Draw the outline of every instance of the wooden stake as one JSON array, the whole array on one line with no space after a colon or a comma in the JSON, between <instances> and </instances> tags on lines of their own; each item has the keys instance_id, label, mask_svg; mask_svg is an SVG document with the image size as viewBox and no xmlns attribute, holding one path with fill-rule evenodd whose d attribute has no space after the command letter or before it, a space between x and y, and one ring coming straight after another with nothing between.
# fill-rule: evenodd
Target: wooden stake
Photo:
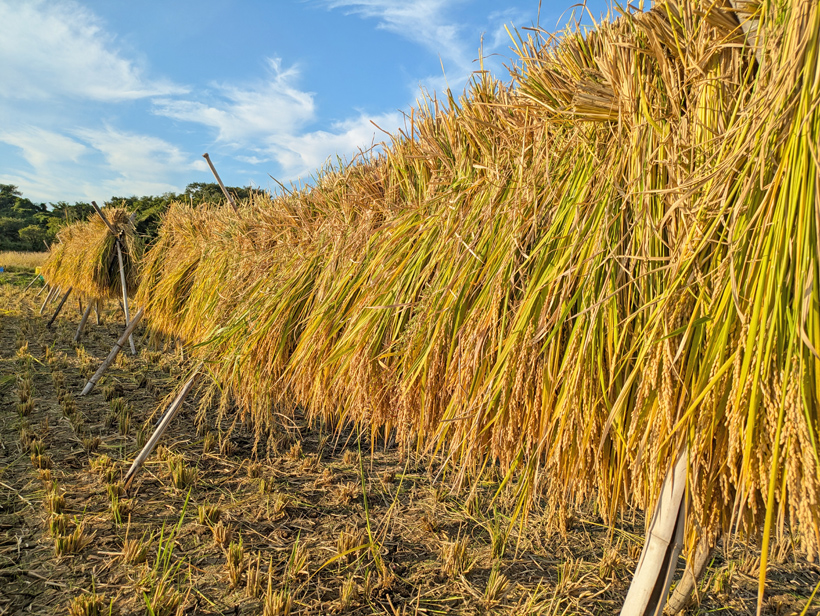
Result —
<instances>
[{"instance_id":1,"label":"wooden stake","mask_svg":"<svg viewBox=\"0 0 820 616\"><path fill-rule=\"evenodd\" d=\"M125 318L126 326L130 321L127 293L124 270L124 266L121 249L120 235L108 220L99 206L93 200L91 203L97 213L115 237L115 243L120 269L120 277L123 296L123 301L122 305ZM132 335L128 339L131 349L132 355L136 355L136 350ZM99 316L99 309L97 309L97 322L100 323ZM131 215L131 221L133 224L135 213Z\"/></svg>"},{"instance_id":2,"label":"wooden stake","mask_svg":"<svg viewBox=\"0 0 820 616\"><path fill-rule=\"evenodd\" d=\"M34 277L24 290L25 291L26 291L33 286L34 283L40 278L40 274L36 274Z\"/></svg>"},{"instance_id":3,"label":"wooden stake","mask_svg":"<svg viewBox=\"0 0 820 616\"><path fill-rule=\"evenodd\" d=\"M89 316L93 305L93 301L89 300L89 301L82 316L81 320L74 338L75 343L80 341L84 327Z\"/></svg>"},{"instance_id":4,"label":"wooden stake","mask_svg":"<svg viewBox=\"0 0 820 616\"><path fill-rule=\"evenodd\" d=\"M685 492L688 456L685 448L678 457L675 464L667 473L650 525L642 553L626 598L621 611L621 616L661 616L664 608L679 554L682 547L685 518L684 496Z\"/></svg>"},{"instance_id":5,"label":"wooden stake","mask_svg":"<svg viewBox=\"0 0 820 616\"><path fill-rule=\"evenodd\" d=\"M52 287L46 297L41 307L39 314L42 315L45 309L53 295L57 292L58 288L56 287Z\"/></svg>"},{"instance_id":6,"label":"wooden stake","mask_svg":"<svg viewBox=\"0 0 820 616\"><path fill-rule=\"evenodd\" d=\"M101 325L100 304L101 300L98 298L95 302L94 306L96 318L96 323L97 325Z\"/></svg>"},{"instance_id":7,"label":"wooden stake","mask_svg":"<svg viewBox=\"0 0 820 616\"><path fill-rule=\"evenodd\" d=\"M53 315L48 323L46 327L50 328L54 321L57 317L71 292L74 287L69 287L69 288L58 305Z\"/></svg>"},{"instance_id":8,"label":"wooden stake","mask_svg":"<svg viewBox=\"0 0 820 616\"><path fill-rule=\"evenodd\" d=\"M91 203L93 207L98 214L109 229L112 234L116 237L118 237L118 233L115 229L107 219L102 211L95 201L92 201Z\"/></svg>"},{"instance_id":9,"label":"wooden stake","mask_svg":"<svg viewBox=\"0 0 820 616\"><path fill-rule=\"evenodd\" d=\"M82 300L82 299L79 295L77 298L78 307L78 311L81 316L84 311Z\"/></svg>"},{"instance_id":10,"label":"wooden stake","mask_svg":"<svg viewBox=\"0 0 820 616\"><path fill-rule=\"evenodd\" d=\"M199 366L190 378L185 384L159 421L151 437L130 467L125 477L124 484L125 491L129 489L131 483L144 462L152 452L161 437L174 417L175 417L181 407L184 400L191 390L198 375Z\"/></svg>"},{"instance_id":11,"label":"wooden stake","mask_svg":"<svg viewBox=\"0 0 820 616\"><path fill-rule=\"evenodd\" d=\"M693 554L687 555L687 564L681 579L676 586L667 604L667 611L673 614L676 614L686 608L691 602L693 593L700 577L710 559L713 549L710 542L705 537L701 537Z\"/></svg>"},{"instance_id":12,"label":"wooden stake","mask_svg":"<svg viewBox=\"0 0 820 616\"><path fill-rule=\"evenodd\" d=\"M228 192L225 187L214 166L209 157L207 152L202 155L206 160L223 193L235 212L238 211L237 207L232 197Z\"/></svg>"},{"instance_id":13,"label":"wooden stake","mask_svg":"<svg viewBox=\"0 0 820 616\"><path fill-rule=\"evenodd\" d=\"M105 360L88 382L82 391L80 395L83 396L87 395L94 387L103 374L113 362L119 352L143 316L144 309L140 308L134 318L127 326L123 334L118 340Z\"/></svg>"},{"instance_id":14,"label":"wooden stake","mask_svg":"<svg viewBox=\"0 0 820 616\"><path fill-rule=\"evenodd\" d=\"M120 268L120 277L123 299L123 309L125 316L126 324L130 321L127 292L123 261L119 238L117 238L115 242ZM132 354L132 355L136 355L135 345L133 340L133 336L129 336L129 342Z\"/></svg>"}]
</instances>

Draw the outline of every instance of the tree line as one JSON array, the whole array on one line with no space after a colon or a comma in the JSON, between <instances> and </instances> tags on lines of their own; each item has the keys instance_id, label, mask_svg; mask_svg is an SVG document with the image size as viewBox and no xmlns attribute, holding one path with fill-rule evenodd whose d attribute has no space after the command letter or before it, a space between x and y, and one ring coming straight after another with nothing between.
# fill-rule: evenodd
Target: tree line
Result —
<instances>
[{"instance_id":1,"label":"tree line","mask_svg":"<svg viewBox=\"0 0 820 616\"><path fill-rule=\"evenodd\" d=\"M60 229L70 223L86 219L94 212L90 203L80 202L35 203L24 196L17 186L10 184L0 184L0 250L31 251L44 251L54 240ZM186 201L197 205L204 202L216 202L225 200L217 183L189 183L182 194L169 192L159 196L127 197L113 197L105 203L123 207L135 214L135 222L139 233L150 239L155 236L162 215L173 201ZM229 191L238 199L248 198L250 188L228 187Z\"/></svg>"}]
</instances>

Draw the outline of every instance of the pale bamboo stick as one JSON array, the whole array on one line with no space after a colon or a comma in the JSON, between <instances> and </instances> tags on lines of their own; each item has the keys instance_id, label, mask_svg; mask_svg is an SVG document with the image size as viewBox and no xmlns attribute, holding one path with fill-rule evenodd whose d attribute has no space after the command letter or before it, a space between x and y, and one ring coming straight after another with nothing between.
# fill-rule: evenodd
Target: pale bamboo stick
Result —
<instances>
[{"instance_id":1,"label":"pale bamboo stick","mask_svg":"<svg viewBox=\"0 0 820 616\"><path fill-rule=\"evenodd\" d=\"M206 160L223 193L230 204L234 210L234 211L238 211L235 203L232 196L228 192L209 157L208 152L202 155Z\"/></svg>"},{"instance_id":2,"label":"pale bamboo stick","mask_svg":"<svg viewBox=\"0 0 820 616\"><path fill-rule=\"evenodd\" d=\"M125 477L124 484L125 489L128 490L131 483L144 462L150 455L159 440L181 407L183 402L191 390L198 375L199 367L185 384L159 421L152 435L132 464Z\"/></svg>"},{"instance_id":3,"label":"pale bamboo stick","mask_svg":"<svg viewBox=\"0 0 820 616\"><path fill-rule=\"evenodd\" d=\"M686 483L688 458L686 449L684 449L666 475L647 535L643 550L621 611L621 616L658 616L662 614L682 544L685 515L685 507L683 503Z\"/></svg>"},{"instance_id":4,"label":"pale bamboo stick","mask_svg":"<svg viewBox=\"0 0 820 616\"><path fill-rule=\"evenodd\" d=\"M119 238L117 238L115 242L116 246L120 269L120 277L123 299L123 309L125 316L126 324L130 321L127 291L121 247ZM135 345L133 340L133 336L129 336L129 342L132 355L136 355Z\"/></svg>"},{"instance_id":5,"label":"pale bamboo stick","mask_svg":"<svg viewBox=\"0 0 820 616\"><path fill-rule=\"evenodd\" d=\"M42 315L45 309L53 295L58 291L58 287L52 287L46 297L41 307L39 314Z\"/></svg>"},{"instance_id":6,"label":"pale bamboo stick","mask_svg":"<svg viewBox=\"0 0 820 616\"><path fill-rule=\"evenodd\" d=\"M40 276L40 274L36 274L34 277L24 290L25 291L26 291L33 286L33 285L37 280Z\"/></svg>"},{"instance_id":7,"label":"pale bamboo stick","mask_svg":"<svg viewBox=\"0 0 820 616\"><path fill-rule=\"evenodd\" d=\"M88 382L80 394L82 396L87 395L94 387L103 374L113 362L119 352L143 316L144 309L140 308L132 321L128 325L123 334L118 340L105 360Z\"/></svg>"}]
</instances>

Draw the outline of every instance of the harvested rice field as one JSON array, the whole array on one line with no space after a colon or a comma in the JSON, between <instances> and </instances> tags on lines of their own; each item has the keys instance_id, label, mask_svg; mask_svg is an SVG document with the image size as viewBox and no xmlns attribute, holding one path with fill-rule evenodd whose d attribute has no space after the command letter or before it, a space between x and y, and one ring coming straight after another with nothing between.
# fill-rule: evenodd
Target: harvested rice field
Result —
<instances>
[{"instance_id":1,"label":"harvested rice field","mask_svg":"<svg viewBox=\"0 0 820 616\"><path fill-rule=\"evenodd\" d=\"M197 421L203 399L191 395L127 493L121 479L190 366L190 359L174 345L153 348L137 328L137 356L124 351L89 396L77 395L122 332L122 315L116 302L108 302L98 326L92 318L79 344L73 341L81 315L72 297L50 330L46 326L56 302L41 314L41 282L24 291L34 271L0 275L0 597L0 614L363 614L611 614L619 611L644 542L645 522L641 511L623 512L611 530L593 508L568 509L556 516L547 503L536 500L524 524L510 524L516 509L515 493L500 488L504 474L488 468L463 491L454 490L441 460L433 455L404 455L387 439L353 432L347 427L307 423L300 412L275 436L260 444L243 426ZM699 584L698 603L686 613L752 614L756 605L760 550L737 539L719 544ZM771 548L764 614L817 614L817 604L809 599L820 578L820 568L798 552L787 536Z\"/></svg>"}]
</instances>

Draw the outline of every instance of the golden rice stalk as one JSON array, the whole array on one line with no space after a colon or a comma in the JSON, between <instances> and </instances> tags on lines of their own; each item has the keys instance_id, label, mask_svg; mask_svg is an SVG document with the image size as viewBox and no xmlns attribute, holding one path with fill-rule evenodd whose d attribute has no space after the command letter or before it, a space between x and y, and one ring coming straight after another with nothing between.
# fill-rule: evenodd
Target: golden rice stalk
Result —
<instances>
[{"instance_id":1,"label":"golden rice stalk","mask_svg":"<svg viewBox=\"0 0 820 616\"><path fill-rule=\"evenodd\" d=\"M442 453L454 466L458 482L486 463L500 467L519 489L519 515L535 493L546 492L559 513L574 502L595 499L607 521L625 507L652 508L665 473L683 446L689 448L690 542L698 525L706 537L736 529L765 539L791 525L810 558L820 550L820 175L820 11L812 0L759 4L757 39L748 42L733 13L705 0L670 0L585 31L567 31L554 40L516 37L520 62L507 85L480 73L462 96L422 100L402 130L379 154L320 172L312 185L273 198L257 197L238 211L177 205L167 214L156 245L148 254L140 299L155 330L188 340L223 392L220 414L233 410L265 427L298 405L333 422L359 422L383 433L393 430L403 447Z\"/></svg>"}]
</instances>

